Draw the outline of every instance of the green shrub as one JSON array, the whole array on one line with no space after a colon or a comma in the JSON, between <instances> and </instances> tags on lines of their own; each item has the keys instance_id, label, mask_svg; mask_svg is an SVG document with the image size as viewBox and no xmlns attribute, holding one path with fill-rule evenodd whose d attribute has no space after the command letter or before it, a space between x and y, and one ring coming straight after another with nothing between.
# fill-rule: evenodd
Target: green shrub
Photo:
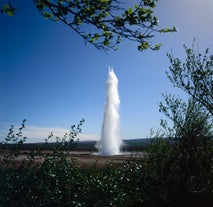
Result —
<instances>
[{"instance_id":1,"label":"green shrub","mask_svg":"<svg viewBox=\"0 0 213 207\"><path fill-rule=\"evenodd\" d=\"M72 206L76 207L80 206L87 207L106 207L110 206L117 207L134 207L141 206L145 207L178 206L204 206L208 207L212 206L213 188L213 164L212 160L213 156L213 142L211 137L195 137L195 141L193 146L189 135L181 134L174 138L164 139L159 136L153 139L151 144L146 152L141 158L126 162L120 167L115 167L108 163L103 168L95 167L88 169L76 167L72 160L68 160L64 152L63 143L61 147L55 149L53 154L40 154L43 158L43 162L37 164L35 161L35 156L30 156L30 162L26 160L22 162L19 166L9 164L14 161L14 156L6 158L7 162L0 167L0 206L15 206L38 207L55 206L61 207ZM193 153L190 152L193 148Z\"/></svg>"}]
</instances>

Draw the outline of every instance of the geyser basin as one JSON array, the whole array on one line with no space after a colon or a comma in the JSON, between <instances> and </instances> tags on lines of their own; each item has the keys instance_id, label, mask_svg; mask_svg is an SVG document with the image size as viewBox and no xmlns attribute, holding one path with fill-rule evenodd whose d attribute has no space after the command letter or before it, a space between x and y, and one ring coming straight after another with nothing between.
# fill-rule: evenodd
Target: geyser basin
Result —
<instances>
[{"instance_id":1,"label":"geyser basin","mask_svg":"<svg viewBox=\"0 0 213 207\"><path fill-rule=\"evenodd\" d=\"M105 155L115 155L120 154L120 148L122 144L122 141L119 134L119 108L120 102L118 90L118 80L112 68L109 68L107 83L106 82L107 90L106 99L102 129L101 139L99 149L100 147L100 150L98 154Z\"/></svg>"}]
</instances>

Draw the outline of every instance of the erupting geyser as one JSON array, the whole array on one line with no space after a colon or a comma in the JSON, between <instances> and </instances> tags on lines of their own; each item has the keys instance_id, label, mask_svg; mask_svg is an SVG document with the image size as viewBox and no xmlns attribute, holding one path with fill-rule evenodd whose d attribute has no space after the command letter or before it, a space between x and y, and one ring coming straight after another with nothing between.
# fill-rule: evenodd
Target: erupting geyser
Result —
<instances>
[{"instance_id":1,"label":"erupting geyser","mask_svg":"<svg viewBox=\"0 0 213 207\"><path fill-rule=\"evenodd\" d=\"M107 94L104 113L104 117L103 121L101 139L100 146L100 150L99 154L104 155L115 155L120 153L120 147L122 143L122 141L119 135L119 113L118 113L120 101L119 97L118 88L118 80L113 70L114 69L109 68L108 77L107 84L106 82L107 88Z\"/></svg>"}]
</instances>

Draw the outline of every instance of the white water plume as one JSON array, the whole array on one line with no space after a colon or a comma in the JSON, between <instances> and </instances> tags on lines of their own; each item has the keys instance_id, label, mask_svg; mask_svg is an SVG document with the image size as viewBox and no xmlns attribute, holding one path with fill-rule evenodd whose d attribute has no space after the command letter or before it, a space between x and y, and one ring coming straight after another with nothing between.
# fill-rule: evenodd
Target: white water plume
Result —
<instances>
[{"instance_id":1,"label":"white water plume","mask_svg":"<svg viewBox=\"0 0 213 207\"><path fill-rule=\"evenodd\" d=\"M107 84L106 82L107 89L106 104L105 102L104 118L102 127L102 131L100 145L100 150L99 154L104 155L113 155L120 154L120 147L122 143L122 141L119 134L119 108L120 102L118 90L118 80L112 68L109 68L108 77Z\"/></svg>"}]
</instances>

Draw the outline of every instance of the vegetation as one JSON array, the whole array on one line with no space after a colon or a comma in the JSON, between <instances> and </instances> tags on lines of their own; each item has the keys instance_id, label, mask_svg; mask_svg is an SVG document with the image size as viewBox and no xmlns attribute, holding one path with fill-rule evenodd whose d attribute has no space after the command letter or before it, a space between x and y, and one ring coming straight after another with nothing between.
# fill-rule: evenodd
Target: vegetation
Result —
<instances>
[{"instance_id":1,"label":"vegetation","mask_svg":"<svg viewBox=\"0 0 213 207\"><path fill-rule=\"evenodd\" d=\"M178 116L171 116L176 124L174 132L167 128L167 125L162 124L171 137L168 139L163 139L158 135L152 142L146 153L141 159L130 162L125 162L122 167L114 167L109 163L103 168L94 167L88 169L77 167L73 162L68 160L64 153L64 141L61 142L61 146L53 150L53 154L45 154L42 150L42 146L37 151L29 152L27 160L22 160L19 166L14 161L14 157L19 155L19 149L21 138L21 132L25 127L23 123L18 134L11 129L6 139L7 143L15 141L17 148L7 148L9 154L5 154L5 149L1 151L0 184L0 206L86 206L121 206L128 207L143 206L147 207L170 206L212 206L213 202L213 141L207 114L202 109L199 104L193 103L190 99L188 104L178 102L170 96L168 104L170 104L167 109L163 108L165 114L174 108L172 106L176 105ZM76 127L72 126L72 145L74 142L79 128L82 123ZM36 162L37 155L44 160L41 162ZM179 127L183 127L187 130L181 131ZM3 148L6 143L2 143Z\"/></svg>"},{"instance_id":2,"label":"vegetation","mask_svg":"<svg viewBox=\"0 0 213 207\"><path fill-rule=\"evenodd\" d=\"M188 103L171 95L164 95L164 102L159 103L160 110L173 124L171 127L165 120L161 120L161 125L163 129L157 133L141 159L130 162L123 163L122 167L114 167L109 163L103 168L94 167L90 168L81 168L76 166L72 160L68 160L64 152L69 147L74 146L77 134L81 132L80 128L83 123L83 119L77 126L73 125L69 134L65 134L64 138L57 138L58 142L54 149L52 154L46 154L41 150L46 149L41 145L35 150L28 151L27 159L23 159L17 164L16 159L20 154L20 148L26 140L22 135L22 131L25 127L25 119L16 134L13 125L10 129L5 141L1 143L0 182L0 206L46 206L76 206L94 207L105 206L116 206L129 207L133 206L156 207L177 207L181 206L192 207L209 207L213 206L213 147L212 114L207 105L203 103L203 97L195 96L196 92L205 91L202 84L198 81L194 88L195 92L189 94ZM194 76L190 76L191 73L186 74L182 67L176 68L183 73L173 70L173 59L170 59L172 63L170 69L172 73L175 73L174 80L179 87L180 75L185 74L184 78L188 79L189 83L193 83ZM187 58L187 63L192 68L196 69L197 63L194 58L190 65ZM204 74L211 74L211 68L203 72L203 78L208 77ZM37 162L38 155L43 161ZM44 141L47 143L52 134ZM191 56L193 52L187 49ZM211 85L211 81L205 83ZM188 66L184 69L188 71ZM173 75L168 77L172 79ZM166 139L162 137L169 137Z\"/></svg>"},{"instance_id":3,"label":"vegetation","mask_svg":"<svg viewBox=\"0 0 213 207\"><path fill-rule=\"evenodd\" d=\"M212 54L207 58L208 48L202 58L201 54L196 55L194 49L190 49L184 46L187 54L186 63L181 64L180 60L169 55L171 65L170 70L167 74L169 79L174 85L186 91L189 95L188 103L171 95L163 95L165 103L159 103L160 111L173 123L170 127L166 120L161 120L162 132L157 134L149 150L147 159L149 163L148 167L149 185L153 192L151 200L157 204L153 206L213 206L213 131L212 112L212 105L211 101L212 93ZM169 139L162 139L165 135Z\"/></svg>"},{"instance_id":4,"label":"vegetation","mask_svg":"<svg viewBox=\"0 0 213 207\"><path fill-rule=\"evenodd\" d=\"M86 0L34 0L34 4L43 17L50 20L62 22L84 39L84 41L92 44L98 49L106 51L109 49L116 49L122 39L126 39L138 43L138 50L142 51L147 49L158 50L162 44L152 44L151 40L156 34L160 33L175 32L177 28L166 28L158 29L158 21L157 17L153 15L153 10L156 6L157 0L143 0L131 7L127 8L127 3L123 3L118 0L92 0L94 1ZM17 9L10 3L6 3L1 7L0 12L9 16L13 16Z\"/></svg>"},{"instance_id":5,"label":"vegetation","mask_svg":"<svg viewBox=\"0 0 213 207\"><path fill-rule=\"evenodd\" d=\"M167 74L173 85L187 92L189 96L187 103L172 95L164 95L164 102L159 103L160 110L172 123L172 127L165 120L161 120L162 131L158 131L152 142L140 160L124 163L122 167L115 168L108 164L103 169L95 168L87 169L76 167L72 161L66 158L64 151L75 146L77 134L81 132L82 119L77 126L72 125L70 133L61 138L57 137L57 143L51 155L44 153L45 145L53 135L51 134L45 141L44 145L39 145L36 150L30 150L26 158L17 163L17 159L20 155L20 149L27 138L22 136L26 121L25 119L16 133L12 125L8 134L0 145L0 206L41 206L72 206L76 207L115 206L129 207L133 206L156 207L164 206L171 207L177 206L209 207L213 206L213 133L212 129L213 101L213 88L212 75L213 57L207 49L203 55L194 51L194 45L192 49L185 47L186 59L183 64L180 59L168 54L171 65ZM160 49L160 44L152 45L150 41L156 34L175 31L175 28L167 29L155 29L158 25L157 17L153 16L153 10L156 5L157 0L142 0L139 4L129 8L123 7L121 2L114 0L77 0L73 1L65 0L34 0L35 6L45 18L62 22L76 32L87 42L102 50L115 49L123 38L136 42L140 51L147 49ZM0 12L12 16L16 10L10 2L2 6ZM90 32L85 25L90 25L95 32ZM39 157L41 162L36 161ZM87 33L83 30L87 28Z\"/></svg>"},{"instance_id":6,"label":"vegetation","mask_svg":"<svg viewBox=\"0 0 213 207\"><path fill-rule=\"evenodd\" d=\"M184 45L184 47L186 54L186 59L184 63L178 58L174 58L172 54L168 54L169 59L171 64L169 72L167 72L167 76L173 85L185 91L197 101L203 105L209 112L213 117L213 55L209 53L209 47L205 50L204 54L200 54L199 52L195 52L195 40L193 43L193 47L189 48Z\"/></svg>"},{"instance_id":7,"label":"vegetation","mask_svg":"<svg viewBox=\"0 0 213 207\"><path fill-rule=\"evenodd\" d=\"M211 206L213 201L212 199L213 193L213 139L212 122L210 122L210 116L200 103L196 102L193 98L190 98L187 104L178 98L171 96L165 96L165 105L160 104L160 109L168 118L172 120L173 126L169 127L166 121L161 121L161 124L165 130L163 136L158 136L154 142L148 154L151 162L151 170L155 165L154 175L159 187L158 196L167 203L169 201L171 202L171 206L202 206L204 202L206 206ZM161 137L166 135L170 138L164 141Z\"/></svg>"}]
</instances>

